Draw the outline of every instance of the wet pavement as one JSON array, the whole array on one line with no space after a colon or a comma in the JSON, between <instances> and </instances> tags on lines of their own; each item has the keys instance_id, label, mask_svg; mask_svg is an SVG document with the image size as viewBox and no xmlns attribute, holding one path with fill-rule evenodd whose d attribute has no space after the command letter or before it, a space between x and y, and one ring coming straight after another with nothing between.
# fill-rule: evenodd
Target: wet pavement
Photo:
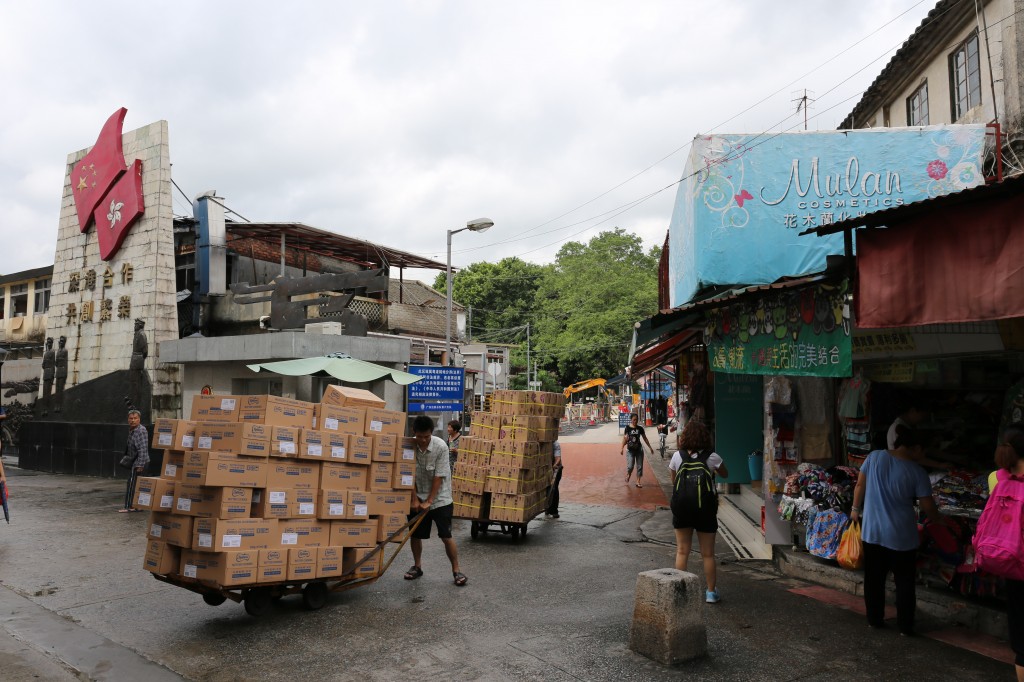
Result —
<instances>
[{"instance_id":1,"label":"wet pavement","mask_svg":"<svg viewBox=\"0 0 1024 682\"><path fill-rule=\"evenodd\" d=\"M1010 679L1013 671L1004 663L925 638L908 640L891 631L872 632L857 613L792 592L809 583L779 576L769 562L736 562L724 546L720 554L719 584L725 601L703 610L708 629L709 657L673 669L632 654L627 645L637 572L671 566L673 555L665 510L657 510L659 487L629 488L615 482L618 465L614 424L563 437L567 467L561 519L534 520L524 541L495 533L470 541L468 522L457 522L455 533L469 586L455 588L440 541L425 541L423 579L405 582L401 573L412 562L407 548L378 583L331 596L327 606L316 612L303 611L298 597L284 598L264 617L252 618L235 602L209 608L195 593L159 582L141 568L146 514L115 514L123 490L120 482L10 470L13 523L0 527L0 629L11 635L0 647L0 679L66 680L75 668L78 679L132 680L179 676L191 680L388 680L423 677L459 680L675 680L684 674L710 680L825 680ZM137 667L155 666L151 677Z\"/></svg>"}]
</instances>

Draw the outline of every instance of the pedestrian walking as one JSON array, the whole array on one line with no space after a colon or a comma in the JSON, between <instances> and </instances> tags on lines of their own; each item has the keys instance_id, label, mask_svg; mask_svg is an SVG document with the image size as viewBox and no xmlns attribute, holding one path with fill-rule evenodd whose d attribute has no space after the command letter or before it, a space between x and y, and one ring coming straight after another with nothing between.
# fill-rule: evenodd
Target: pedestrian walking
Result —
<instances>
[{"instance_id":1,"label":"pedestrian walking","mask_svg":"<svg viewBox=\"0 0 1024 682\"><path fill-rule=\"evenodd\" d=\"M416 464L415 489L412 518L421 511L426 511L426 515L412 535L410 542L414 563L404 575L405 580L414 580L423 576L421 560L423 539L430 539L431 525L436 525L438 536L442 541L452 569L455 586L466 586L467 576L460 571L457 547L451 532L454 505L451 489L451 473L448 447L444 440L433 435L435 421L426 415L418 415L413 422Z\"/></svg>"},{"instance_id":2,"label":"pedestrian walking","mask_svg":"<svg viewBox=\"0 0 1024 682\"><path fill-rule=\"evenodd\" d=\"M639 426L639 413L633 412L630 418L630 425L625 427L621 451L626 457L626 474L625 481L628 486L635 467L637 473L636 480L636 488L642 488L643 465L644 461L643 444L646 443L648 449L653 456L653 449L648 440L643 427Z\"/></svg>"},{"instance_id":3,"label":"pedestrian walking","mask_svg":"<svg viewBox=\"0 0 1024 682\"><path fill-rule=\"evenodd\" d=\"M132 458L132 464L126 489L123 508L119 509L119 513L143 511L133 506L135 489L137 477L144 472L149 463L148 442L148 432L145 426L141 424L141 413L136 409L130 409L128 415L129 435L125 453Z\"/></svg>"},{"instance_id":4,"label":"pedestrian walking","mask_svg":"<svg viewBox=\"0 0 1024 682\"><path fill-rule=\"evenodd\" d=\"M1017 505L1018 513L1000 513L1000 518L1021 518L1019 495L1020 481L1024 481L1024 423L1012 423L1003 433L995 453L995 462L998 468L989 477L990 496L988 505ZM1007 596L1007 618L1010 644L1015 656L1015 669L1018 682L1024 682L1024 581L1004 576ZM995 541L996 545L1005 548L1007 555L1012 556L1009 551L1013 546L1017 551L1017 561L1024 564L1024 556L1020 556L1020 530L1015 533L1008 532L1000 536L986 539ZM1004 483L1004 488L996 495L996 486ZM985 513L976 535L980 536ZM979 537L975 537L975 545L978 546ZM1000 506L996 509L1005 510L1009 508Z\"/></svg>"},{"instance_id":5,"label":"pedestrian walking","mask_svg":"<svg viewBox=\"0 0 1024 682\"><path fill-rule=\"evenodd\" d=\"M556 440L553 444L553 474L552 481L549 488L545 515L555 518L559 518L558 505L559 507L559 486L563 471L560 443Z\"/></svg>"},{"instance_id":6,"label":"pedestrian walking","mask_svg":"<svg viewBox=\"0 0 1024 682\"><path fill-rule=\"evenodd\" d=\"M715 475L728 476L728 470L720 455L714 452L710 431L702 421L691 418L678 437L679 450L674 453L669 464L672 477L672 490L671 507L677 546L675 564L677 570L686 571L692 546L693 532L696 531L707 585L706 603L718 603L721 599L717 586L717 571L715 553L718 502L715 481Z\"/></svg>"},{"instance_id":7,"label":"pedestrian walking","mask_svg":"<svg viewBox=\"0 0 1024 682\"><path fill-rule=\"evenodd\" d=\"M904 425L898 425L894 449L872 451L862 464L854 491L851 521L861 521L864 561L864 599L868 623L873 628L884 628L885 584L888 574L892 572L896 590L897 624L901 635L913 636L916 607L915 568L919 540L914 499L933 523L943 522L933 498L929 476L917 462L923 455L924 441L918 432Z\"/></svg>"}]
</instances>

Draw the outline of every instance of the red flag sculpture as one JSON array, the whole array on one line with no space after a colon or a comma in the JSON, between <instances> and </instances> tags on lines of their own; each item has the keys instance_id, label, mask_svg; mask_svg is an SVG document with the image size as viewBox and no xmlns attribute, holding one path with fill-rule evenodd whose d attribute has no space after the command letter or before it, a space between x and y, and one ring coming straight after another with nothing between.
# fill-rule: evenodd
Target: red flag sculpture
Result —
<instances>
[{"instance_id":1,"label":"red flag sculpture","mask_svg":"<svg viewBox=\"0 0 1024 682\"><path fill-rule=\"evenodd\" d=\"M71 170L71 185L81 232L85 233L92 222L96 223L101 259L110 260L121 246L130 228L145 211L142 189L142 161L136 160L129 171L124 158L122 144L122 126L127 110L122 107L106 121L94 146Z\"/></svg>"}]
</instances>

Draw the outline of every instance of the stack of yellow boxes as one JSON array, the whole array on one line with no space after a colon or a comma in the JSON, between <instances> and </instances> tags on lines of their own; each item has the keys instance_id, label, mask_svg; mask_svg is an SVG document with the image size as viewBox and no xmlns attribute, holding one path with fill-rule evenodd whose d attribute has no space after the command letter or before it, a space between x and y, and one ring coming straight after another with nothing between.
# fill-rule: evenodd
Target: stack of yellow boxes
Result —
<instances>
[{"instance_id":1,"label":"stack of yellow boxes","mask_svg":"<svg viewBox=\"0 0 1024 682\"><path fill-rule=\"evenodd\" d=\"M271 396L194 396L189 420L156 420L152 448L165 450L162 476L138 479L136 507L152 510L144 568L153 572L220 586L281 582L300 582L316 578L377 575L381 556L358 563L405 524L414 486L414 451L399 448L406 424L406 413L387 410L384 402L368 391L330 386L319 404Z\"/></svg>"},{"instance_id":2,"label":"stack of yellow boxes","mask_svg":"<svg viewBox=\"0 0 1024 682\"><path fill-rule=\"evenodd\" d=\"M535 391L498 390L492 395L490 413L476 413L468 436L462 439L453 478L454 513L456 517L517 523L525 523L543 511L546 489L551 478L552 443L557 439L559 419L565 410L563 394Z\"/></svg>"}]
</instances>

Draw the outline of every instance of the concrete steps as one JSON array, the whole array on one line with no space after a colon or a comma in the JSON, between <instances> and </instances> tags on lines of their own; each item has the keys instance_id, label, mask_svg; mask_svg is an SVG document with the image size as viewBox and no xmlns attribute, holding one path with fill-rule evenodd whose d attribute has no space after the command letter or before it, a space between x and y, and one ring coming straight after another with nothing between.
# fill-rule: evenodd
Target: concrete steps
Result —
<instances>
[{"instance_id":1,"label":"concrete steps","mask_svg":"<svg viewBox=\"0 0 1024 682\"><path fill-rule=\"evenodd\" d=\"M772 547L764 543L764 538L761 532L761 512L762 502L758 493L748 485L741 485L739 494L720 494L718 515L719 525L719 533L733 551L739 560L771 560L773 556Z\"/></svg>"}]
</instances>

